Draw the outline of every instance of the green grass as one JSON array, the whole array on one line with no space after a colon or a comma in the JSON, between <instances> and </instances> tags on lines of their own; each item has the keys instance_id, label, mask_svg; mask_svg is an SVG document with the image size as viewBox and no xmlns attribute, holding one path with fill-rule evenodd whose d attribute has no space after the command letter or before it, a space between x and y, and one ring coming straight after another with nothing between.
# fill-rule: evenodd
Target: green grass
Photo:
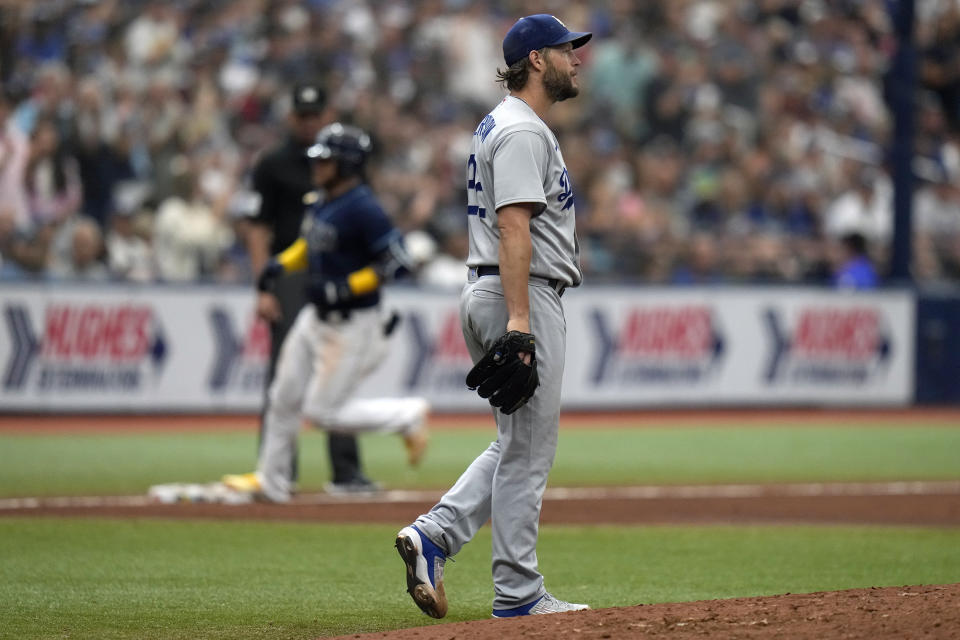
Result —
<instances>
[{"instance_id":1,"label":"green grass","mask_svg":"<svg viewBox=\"0 0 960 640\"><path fill-rule=\"evenodd\" d=\"M615 428L562 428L556 463L550 478L551 486L564 486L755 482L927 480L960 478L960 428L933 426L818 425L780 424L768 426L664 426L639 429ZM205 482L219 479L222 474L249 471L255 467L256 434L252 432L225 431L216 433L44 434L0 434L0 496L112 494L141 494L152 484L172 482ZM391 487L447 488L494 436L493 429L466 428L435 431L425 463L418 470L407 469L402 448L396 437L364 436L360 443L367 474ZM306 491L319 489L328 478L325 435L307 430L301 438L301 487Z\"/></svg>"},{"instance_id":2,"label":"green grass","mask_svg":"<svg viewBox=\"0 0 960 640\"><path fill-rule=\"evenodd\" d=\"M414 607L405 594L400 563L391 545L396 526L292 523L34 518L0 518L0 638L136 638L297 639L434 624ZM559 596L598 607L875 586L960 582L960 529L807 526L801 527L542 527L538 551L547 586ZM960 479L960 429L943 426L843 424L810 426L801 423L751 426L696 424L629 429L601 424L592 429L564 428L550 486L867 480ZM18 435L0 432L0 496L143 493L150 484L179 481L202 482L253 468L257 436L251 430L202 433L56 434ZM397 438L370 436L360 442L368 474L393 487L446 488L494 436L492 429L465 428L435 432L429 456L420 470L407 470ZM489 529L485 528L446 570L452 612L443 622L487 618L492 597ZM328 477L324 435L306 431L301 440L302 488L317 490Z\"/></svg>"},{"instance_id":3,"label":"green grass","mask_svg":"<svg viewBox=\"0 0 960 640\"><path fill-rule=\"evenodd\" d=\"M406 596L400 562L391 546L395 527L247 522L192 522L125 520L0 518L0 638L209 638L254 639L306 638L434 624L416 609ZM560 597L601 607L874 586L960 582L960 530L863 527L544 527L538 551L547 586ZM485 528L446 570L451 612L443 622L487 618L492 597L489 563L490 531Z\"/></svg>"}]
</instances>

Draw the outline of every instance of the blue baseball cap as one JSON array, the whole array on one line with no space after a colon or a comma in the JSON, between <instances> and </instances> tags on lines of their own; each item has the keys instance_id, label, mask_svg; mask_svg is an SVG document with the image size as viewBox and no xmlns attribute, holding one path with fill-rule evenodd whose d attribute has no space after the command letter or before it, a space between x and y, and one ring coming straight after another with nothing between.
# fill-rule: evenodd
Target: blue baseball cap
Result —
<instances>
[{"instance_id":1,"label":"blue baseball cap","mask_svg":"<svg viewBox=\"0 0 960 640\"><path fill-rule=\"evenodd\" d=\"M574 49L580 47L587 43L592 37L592 32L572 32L555 16L547 14L536 14L519 19L507 33L503 41L503 49L505 62L509 66L524 58L532 51L551 46L556 46L571 42Z\"/></svg>"}]
</instances>

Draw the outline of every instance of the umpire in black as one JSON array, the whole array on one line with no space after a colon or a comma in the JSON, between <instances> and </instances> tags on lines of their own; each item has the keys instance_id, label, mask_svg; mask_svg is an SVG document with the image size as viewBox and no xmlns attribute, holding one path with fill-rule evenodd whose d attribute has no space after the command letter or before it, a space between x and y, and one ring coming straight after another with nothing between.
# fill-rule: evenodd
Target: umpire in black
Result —
<instances>
[{"instance_id":1,"label":"umpire in black","mask_svg":"<svg viewBox=\"0 0 960 640\"><path fill-rule=\"evenodd\" d=\"M293 243L300 235L302 219L309 198L314 197L311 169L305 150L313 144L320 129L334 120L332 110L327 107L325 90L317 83L301 83L294 86L288 136L284 142L261 157L253 171L253 187L261 199L259 212L252 220L247 242L253 273L260 273L270 256L278 254ZM365 477L361 468L357 442L354 436L329 433L329 452L333 474L332 483L327 485L329 491L336 492L372 491L378 489L377 485ZM267 389L274 376L280 347L298 312L306 304L304 273L283 276L277 282L274 292L281 304L282 318L271 326L271 352L266 384ZM298 475L296 455L292 467L294 476ZM261 417L261 447L262 441L264 411ZM264 406L268 402L265 393Z\"/></svg>"}]
</instances>

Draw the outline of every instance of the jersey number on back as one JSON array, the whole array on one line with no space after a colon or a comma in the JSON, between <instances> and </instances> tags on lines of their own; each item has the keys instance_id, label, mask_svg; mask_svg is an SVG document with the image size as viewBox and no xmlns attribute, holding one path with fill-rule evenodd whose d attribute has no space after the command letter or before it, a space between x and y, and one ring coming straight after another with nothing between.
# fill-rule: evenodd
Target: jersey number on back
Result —
<instances>
[{"instance_id":1,"label":"jersey number on back","mask_svg":"<svg viewBox=\"0 0 960 640\"><path fill-rule=\"evenodd\" d=\"M477 215L481 218L485 218L486 213L485 208L478 206L478 192L483 191L482 184L476 179L477 171L477 162L474 154L471 154L467 166L468 180L467 184L468 190L468 200L467 215Z\"/></svg>"}]
</instances>

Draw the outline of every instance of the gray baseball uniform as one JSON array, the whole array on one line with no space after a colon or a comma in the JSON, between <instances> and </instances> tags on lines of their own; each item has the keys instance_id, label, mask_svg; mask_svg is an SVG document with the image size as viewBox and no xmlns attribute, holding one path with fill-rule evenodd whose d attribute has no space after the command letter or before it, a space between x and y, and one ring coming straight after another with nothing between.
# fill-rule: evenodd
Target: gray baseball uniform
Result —
<instances>
[{"instance_id":1,"label":"gray baseball uniform","mask_svg":"<svg viewBox=\"0 0 960 640\"><path fill-rule=\"evenodd\" d=\"M556 451L566 331L560 296L564 287L581 283L572 185L554 134L526 103L509 95L485 118L475 132L467 169L470 252L468 283L461 294L460 309L463 333L474 363L506 329L508 314L500 278L490 274L499 261L499 236L496 224L497 208L514 203L536 203L542 206L530 224L532 247L529 294L531 331L535 336L540 386L527 404L509 416L494 409L499 437L476 459L433 509L416 520L417 526L449 555L455 555L488 519L492 519L493 547L494 609L507 609L531 603L546 594L537 561L536 546L542 497Z\"/></svg>"}]
</instances>

